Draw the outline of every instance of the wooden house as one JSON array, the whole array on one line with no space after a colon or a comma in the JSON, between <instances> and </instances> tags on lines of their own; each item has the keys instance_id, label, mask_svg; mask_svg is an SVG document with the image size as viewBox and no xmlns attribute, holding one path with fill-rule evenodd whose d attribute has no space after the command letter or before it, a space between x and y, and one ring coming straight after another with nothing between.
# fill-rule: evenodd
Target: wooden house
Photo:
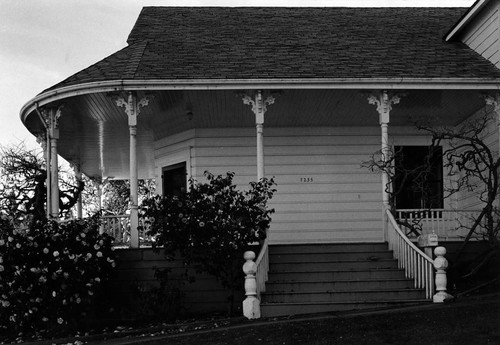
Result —
<instances>
[{"instance_id":1,"label":"wooden house","mask_svg":"<svg viewBox=\"0 0 500 345\"><path fill-rule=\"evenodd\" d=\"M423 283L403 282L405 275L401 271L401 256L394 259L386 244L395 236L386 211L388 200L383 177L362 166L375 152L396 146L406 148L417 158L431 140L414 128L415 119L429 118L437 125L456 126L477 114L490 113L500 117L500 2L479 0L470 8L230 8L144 7L129 36L126 47L38 94L21 109L21 118L26 127L45 142L49 156L55 162L59 154L86 175L99 178L130 179L134 197L130 215L132 247L138 247L136 179L156 178L159 193L177 186L192 177L202 181L205 170L218 174L235 171L238 186L265 176L274 176L278 189L271 206L276 209L268 236L268 251L261 255L258 263L271 261L267 288L262 285L263 315L335 310L411 302L428 298L433 288ZM474 211L479 207L472 194L464 193L431 206L441 212L427 221L429 228L451 222L457 210ZM453 226L436 227L440 242L458 237ZM399 202L403 209L429 208L416 196ZM489 143L498 154L498 129L491 127ZM429 281L427 268L418 274L420 280ZM440 166L440 185L449 183ZM351 297L356 289L364 290L362 297ZM425 257L414 268L430 264ZM398 250L393 242L388 245L395 255ZM57 215L57 205L50 211ZM327 251L328 256L314 256Z\"/></svg>"}]
</instances>

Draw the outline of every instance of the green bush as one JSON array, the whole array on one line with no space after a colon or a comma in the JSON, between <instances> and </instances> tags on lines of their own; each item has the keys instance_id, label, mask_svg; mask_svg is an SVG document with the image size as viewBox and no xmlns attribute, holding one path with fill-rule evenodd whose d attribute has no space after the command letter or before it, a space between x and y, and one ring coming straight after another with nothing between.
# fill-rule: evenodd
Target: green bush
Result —
<instances>
[{"instance_id":1,"label":"green bush","mask_svg":"<svg viewBox=\"0 0 500 345\"><path fill-rule=\"evenodd\" d=\"M99 218L96 216L86 220L79 220L62 223L52 222L38 222L29 229L21 230L15 229L6 217L0 220L0 326L10 331L50 330L63 325L67 328L77 325L92 309L92 305L100 293L102 286L108 278L115 264L112 248L112 237L105 234L99 235Z\"/></svg>"},{"instance_id":2,"label":"green bush","mask_svg":"<svg viewBox=\"0 0 500 345\"><path fill-rule=\"evenodd\" d=\"M234 173L229 172L224 176L215 176L205 171L208 183L199 183L191 179L189 185L189 190L177 196L158 196L144 200L141 209L141 216L144 217L149 228L149 234L155 238L154 248L164 247L166 258L173 259L178 252L186 265L190 265L199 271L214 275L223 286L231 290L242 289L242 271L243 253L250 244L264 240L271 221L270 215L275 211L267 207L267 203L275 192L273 179L263 179L258 182L251 182L248 191L238 190L233 182Z\"/></svg>"}]
</instances>

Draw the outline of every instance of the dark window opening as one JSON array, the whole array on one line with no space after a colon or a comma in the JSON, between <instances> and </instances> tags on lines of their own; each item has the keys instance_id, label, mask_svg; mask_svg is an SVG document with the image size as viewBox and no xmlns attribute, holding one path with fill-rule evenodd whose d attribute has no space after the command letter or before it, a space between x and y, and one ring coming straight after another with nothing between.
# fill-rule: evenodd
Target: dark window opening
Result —
<instances>
[{"instance_id":1,"label":"dark window opening","mask_svg":"<svg viewBox=\"0 0 500 345\"><path fill-rule=\"evenodd\" d=\"M443 170L442 147L416 146L395 146L395 176L393 188L396 209L442 209L444 204L443 201Z\"/></svg>"},{"instance_id":2,"label":"dark window opening","mask_svg":"<svg viewBox=\"0 0 500 345\"><path fill-rule=\"evenodd\" d=\"M162 169L162 177L163 195L179 195L186 190L187 186L186 178L187 180L187 173L186 164L187 163L183 162L178 164L167 166Z\"/></svg>"}]
</instances>

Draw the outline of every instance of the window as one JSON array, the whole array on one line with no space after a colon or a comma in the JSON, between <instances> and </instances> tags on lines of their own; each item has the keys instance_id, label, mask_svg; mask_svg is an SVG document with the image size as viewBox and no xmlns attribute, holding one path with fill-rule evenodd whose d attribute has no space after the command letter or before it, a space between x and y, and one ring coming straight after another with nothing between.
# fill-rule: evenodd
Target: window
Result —
<instances>
[{"instance_id":1,"label":"window","mask_svg":"<svg viewBox=\"0 0 500 345\"><path fill-rule=\"evenodd\" d=\"M438 147L432 148L428 146L395 146L395 163L394 161L395 175L393 189L395 200L395 205L397 209L438 209L443 208L443 171L442 148Z\"/></svg>"},{"instance_id":2,"label":"window","mask_svg":"<svg viewBox=\"0 0 500 345\"><path fill-rule=\"evenodd\" d=\"M163 195L178 195L182 192L186 190L187 186L186 177L187 175L186 164L187 163L183 162L178 164L167 166L162 169L162 177Z\"/></svg>"}]
</instances>

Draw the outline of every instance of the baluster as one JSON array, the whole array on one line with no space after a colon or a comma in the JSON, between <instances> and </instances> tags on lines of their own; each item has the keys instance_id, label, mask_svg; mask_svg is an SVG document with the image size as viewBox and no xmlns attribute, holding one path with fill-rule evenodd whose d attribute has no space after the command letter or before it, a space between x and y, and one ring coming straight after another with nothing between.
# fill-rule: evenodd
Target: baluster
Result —
<instances>
[{"instance_id":1,"label":"baluster","mask_svg":"<svg viewBox=\"0 0 500 345\"><path fill-rule=\"evenodd\" d=\"M260 302L257 298L257 291L256 272L257 268L254 260L256 256L253 251L246 251L244 254L244 258L246 261L243 267L243 271L245 274L245 292L246 298L243 302L243 315L249 319L255 319L260 318Z\"/></svg>"},{"instance_id":2,"label":"baluster","mask_svg":"<svg viewBox=\"0 0 500 345\"><path fill-rule=\"evenodd\" d=\"M445 301L445 299L449 299L453 297L446 292L447 280L446 274L446 270L448 266L448 261L444 256L446 253L446 249L443 247L435 247L434 253L436 256L433 265L436 270L436 275L435 279L436 289L437 293L433 297L433 303L441 303Z\"/></svg>"}]
</instances>

